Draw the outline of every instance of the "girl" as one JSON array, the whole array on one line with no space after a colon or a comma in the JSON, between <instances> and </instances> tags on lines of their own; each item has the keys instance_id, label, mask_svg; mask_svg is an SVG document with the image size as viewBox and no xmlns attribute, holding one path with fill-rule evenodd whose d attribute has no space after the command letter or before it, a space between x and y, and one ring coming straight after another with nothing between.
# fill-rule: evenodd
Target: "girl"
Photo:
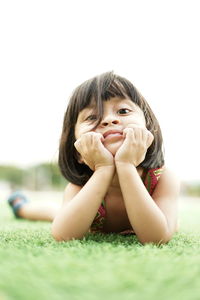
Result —
<instances>
[{"instance_id":1,"label":"girl","mask_svg":"<svg viewBox=\"0 0 200 300\"><path fill-rule=\"evenodd\" d=\"M93 78L85 82L75 90L70 100L64 119L63 129L61 137L59 155L59 166L64 177L70 182L65 189L63 205L60 210L57 205L41 204L32 204L20 193L15 193L8 199L16 216L36 220L53 220L52 231L53 237L59 241L65 241L82 238L89 232L115 233L126 234L135 233L141 243L165 243L170 240L177 228L177 201L179 193L179 183L173 174L165 167L162 146L162 135L158 122L146 101L133 85L126 79L109 72Z\"/></svg>"},{"instance_id":2,"label":"girl","mask_svg":"<svg viewBox=\"0 0 200 300\"><path fill-rule=\"evenodd\" d=\"M83 238L89 232L119 233L126 234L131 232L136 234L141 243L166 243L171 239L177 228L177 201L179 193L179 183L173 174L165 167L162 146L162 134L157 120L147 102L131 83L126 79L109 72L93 78L85 82L75 90L70 100L64 119L63 129L61 137L59 155L59 165L62 173L69 182L65 190L63 204L53 221L52 230L53 237L59 241L65 241Z\"/></svg>"}]
</instances>

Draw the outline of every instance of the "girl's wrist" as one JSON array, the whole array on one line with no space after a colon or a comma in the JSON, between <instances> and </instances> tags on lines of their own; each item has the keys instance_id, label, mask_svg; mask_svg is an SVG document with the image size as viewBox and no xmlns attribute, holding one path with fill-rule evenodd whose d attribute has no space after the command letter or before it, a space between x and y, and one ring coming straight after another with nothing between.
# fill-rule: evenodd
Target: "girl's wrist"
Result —
<instances>
[{"instance_id":1,"label":"girl's wrist","mask_svg":"<svg viewBox=\"0 0 200 300\"><path fill-rule=\"evenodd\" d=\"M115 167L114 165L112 166L101 166L96 169L93 174L94 177L98 178L98 181L101 182L101 181L105 183L106 182L111 182L112 179L115 173Z\"/></svg>"},{"instance_id":2,"label":"girl's wrist","mask_svg":"<svg viewBox=\"0 0 200 300\"><path fill-rule=\"evenodd\" d=\"M134 169L138 169L137 168L133 163L126 161L115 161L115 163L116 169L120 169L118 170L125 168L130 168L130 167Z\"/></svg>"},{"instance_id":3,"label":"girl's wrist","mask_svg":"<svg viewBox=\"0 0 200 300\"><path fill-rule=\"evenodd\" d=\"M115 170L115 165L104 165L102 166L96 166L94 173L103 173L106 177L106 175L110 176L108 175L113 175Z\"/></svg>"}]
</instances>

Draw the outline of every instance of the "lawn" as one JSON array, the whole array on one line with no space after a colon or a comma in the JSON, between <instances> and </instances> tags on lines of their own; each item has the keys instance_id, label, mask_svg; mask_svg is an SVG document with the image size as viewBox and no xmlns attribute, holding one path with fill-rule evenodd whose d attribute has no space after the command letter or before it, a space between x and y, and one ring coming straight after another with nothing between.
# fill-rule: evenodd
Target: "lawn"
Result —
<instances>
[{"instance_id":1,"label":"lawn","mask_svg":"<svg viewBox=\"0 0 200 300\"><path fill-rule=\"evenodd\" d=\"M142 246L137 240L135 236L124 237L117 235L88 235L84 240L58 243L53 240L50 234L50 223L34 222L22 220L16 220L12 215L6 203L1 201L0 218L0 300L19 299L24 300L52 300L63 299L78 300L135 299L147 300L166 299L189 300L200 299L200 199L195 201L181 200L180 211L180 230L168 244L160 246L150 245Z\"/></svg>"}]
</instances>

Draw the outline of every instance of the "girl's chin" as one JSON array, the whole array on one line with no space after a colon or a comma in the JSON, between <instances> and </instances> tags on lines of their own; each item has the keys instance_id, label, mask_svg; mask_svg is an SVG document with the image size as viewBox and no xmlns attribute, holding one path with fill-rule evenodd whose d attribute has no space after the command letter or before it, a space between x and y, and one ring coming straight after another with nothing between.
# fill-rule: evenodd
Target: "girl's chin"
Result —
<instances>
[{"instance_id":1,"label":"girl's chin","mask_svg":"<svg viewBox=\"0 0 200 300\"><path fill-rule=\"evenodd\" d=\"M104 144L105 147L114 157L116 153L122 144L124 142L117 142L119 143L108 144Z\"/></svg>"}]
</instances>

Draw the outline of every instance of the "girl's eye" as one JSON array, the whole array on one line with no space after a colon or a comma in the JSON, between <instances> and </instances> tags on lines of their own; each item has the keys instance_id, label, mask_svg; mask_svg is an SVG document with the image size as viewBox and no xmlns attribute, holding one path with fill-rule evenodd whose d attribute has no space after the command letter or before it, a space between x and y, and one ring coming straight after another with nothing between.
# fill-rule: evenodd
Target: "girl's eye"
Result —
<instances>
[{"instance_id":1,"label":"girl's eye","mask_svg":"<svg viewBox=\"0 0 200 300\"><path fill-rule=\"evenodd\" d=\"M118 114L122 115L125 114L129 113L130 111L130 109L124 108L118 110Z\"/></svg>"},{"instance_id":2,"label":"girl's eye","mask_svg":"<svg viewBox=\"0 0 200 300\"><path fill-rule=\"evenodd\" d=\"M95 115L91 115L89 116L84 120L89 121L93 121L97 120L97 116Z\"/></svg>"}]
</instances>

